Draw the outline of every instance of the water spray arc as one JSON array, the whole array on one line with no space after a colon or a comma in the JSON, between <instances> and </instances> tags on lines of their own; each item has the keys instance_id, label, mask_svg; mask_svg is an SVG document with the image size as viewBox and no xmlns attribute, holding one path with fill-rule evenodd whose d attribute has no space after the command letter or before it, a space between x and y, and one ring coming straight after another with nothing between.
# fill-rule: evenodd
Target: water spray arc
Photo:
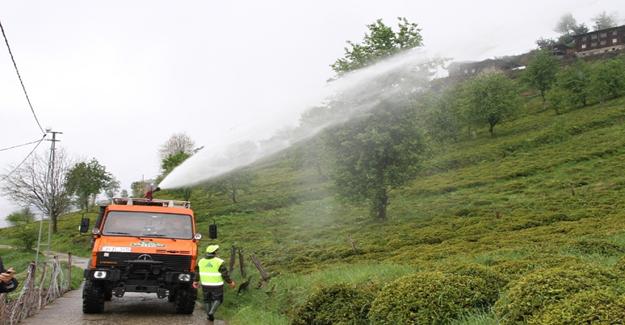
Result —
<instances>
[{"instance_id":1,"label":"water spray arc","mask_svg":"<svg viewBox=\"0 0 625 325\"><path fill-rule=\"evenodd\" d=\"M329 82L324 88L319 90L308 103L303 103L299 106L310 107L323 106L337 98L354 98L353 104L342 108L333 114L331 118L313 127L300 127L287 136L275 137L268 139L254 139L253 137L202 151L188 159L182 164L173 170L158 186L165 189L189 186L220 177L284 150L298 142L311 138L326 128L335 125L340 124L367 113L374 108L381 102L391 100L397 97L400 92L419 92L418 85L425 85L431 78L431 71L421 68L438 60L431 57L422 49L415 49L401 53L372 65L344 75L339 79ZM412 88L406 89L403 85L388 80L398 80L393 78L398 74L402 74L411 78L405 84Z\"/></svg>"}]
</instances>

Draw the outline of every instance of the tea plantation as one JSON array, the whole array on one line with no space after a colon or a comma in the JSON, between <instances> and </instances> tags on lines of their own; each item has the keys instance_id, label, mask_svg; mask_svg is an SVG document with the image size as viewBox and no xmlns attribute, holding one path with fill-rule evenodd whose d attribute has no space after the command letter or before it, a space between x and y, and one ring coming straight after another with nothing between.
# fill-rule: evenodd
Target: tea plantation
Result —
<instances>
[{"instance_id":1,"label":"tea plantation","mask_svg":"<svg viewBox=\"0 0 625 325\"><path fill-rule=\"evenodd\" d=\"M231 245L239 246L247 257L254 252L273 277L263 288L256 288L259 276L247 259L247 273L252 275L250 289L239 294L230 289L218 316L234 324L558 324L584 323L611 324L625 322L625 148L625 99L621 98L601 104L565 111L558 115L541 108L540 100L527 98L523 108L514 119L500 125L494 138L484 129L455 143L435 147L424 171L404 188L391 192L388 220L381 221L370 218L367 206L356 206L337 199L332 183L323 170L295 161L296 150L305 149L306 143L256 165L251 170L255 176L251 187L240 193L238 203L232 204L225 195L218 195L202 187L193 189L191 200L205 238L210 222L218 223L222 258L227 258ZM55 250L69 250L80 255L88 254L88 237L79 235L76 230L80 213L65 216L60 223L61 234L54 239ZM0 230L1 243L16 243L9 229ZM234 276L238 283L245 281L235 269ZM173 198L175 192L161 194ZM211 241L202 239L202 247Z\"/></svg>"}]
</instances>

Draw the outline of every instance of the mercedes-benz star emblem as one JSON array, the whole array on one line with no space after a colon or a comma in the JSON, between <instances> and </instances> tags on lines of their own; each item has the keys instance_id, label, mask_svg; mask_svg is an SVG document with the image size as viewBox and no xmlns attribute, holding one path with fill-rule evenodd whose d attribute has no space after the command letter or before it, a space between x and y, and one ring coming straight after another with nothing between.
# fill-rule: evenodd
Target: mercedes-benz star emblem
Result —
<instances>
[{"instance_id":1,"label":"mercedes-benz star emblem","mask_svg":"<svg viewBox=\"0 0 625 325\"><path fill-rule=\"evenodd\" d=\"M151 256L152 255L145 254L143 254L137 257L138 260L142 260L146 261L149 260L153 260Z\"/></svg>"}]
</instances>

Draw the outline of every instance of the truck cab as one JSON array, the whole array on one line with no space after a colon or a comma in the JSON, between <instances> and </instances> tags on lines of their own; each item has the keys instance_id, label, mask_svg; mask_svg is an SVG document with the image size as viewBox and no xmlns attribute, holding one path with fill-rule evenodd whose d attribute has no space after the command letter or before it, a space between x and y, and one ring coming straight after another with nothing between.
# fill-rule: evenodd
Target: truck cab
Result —
<instances>
[{"instance_id":1,"label":"truck cab","mask_svg":"<svg viewBox=\"0 0 625 325\"><path fill-rule=\"evenodd\" d=\"M175 305L177 313L186 314L193 313L198 290L191 285L196 279L195 267L198 254L198 245L201 235L196 229L195 218L189 202L185 201L127 198L115 198L108 204L100 207L100 213L92 230L92 248L90 261L88 267L84 272L85 282L83 289L83 313L101 313L104 309L104 302L112 299L112 295L121 299L126 292L155 293L158 298L166 298ZM83 219L80 230L86 232L88 228L88 220Z\"/></svg>"}]
</instances>

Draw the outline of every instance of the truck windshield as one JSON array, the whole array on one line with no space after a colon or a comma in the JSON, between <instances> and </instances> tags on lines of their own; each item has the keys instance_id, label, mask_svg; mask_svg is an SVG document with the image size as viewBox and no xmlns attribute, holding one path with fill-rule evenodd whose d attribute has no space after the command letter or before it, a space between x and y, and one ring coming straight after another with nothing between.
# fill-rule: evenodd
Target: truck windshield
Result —
<instances>
[{"instance_id":1,"label":"truck windshield","mask_svg":"<svg viewBox=\"0 0 625 325\"><path fill-rule=\"evenodd\" d=\"M140 212L131 212L111 211L106 216L102 233L103 235L124 236L155 237L182 239L190 239L193 237L192 228L192 220L190 215L160 213Z\"/></svg>"}]
</instances>

